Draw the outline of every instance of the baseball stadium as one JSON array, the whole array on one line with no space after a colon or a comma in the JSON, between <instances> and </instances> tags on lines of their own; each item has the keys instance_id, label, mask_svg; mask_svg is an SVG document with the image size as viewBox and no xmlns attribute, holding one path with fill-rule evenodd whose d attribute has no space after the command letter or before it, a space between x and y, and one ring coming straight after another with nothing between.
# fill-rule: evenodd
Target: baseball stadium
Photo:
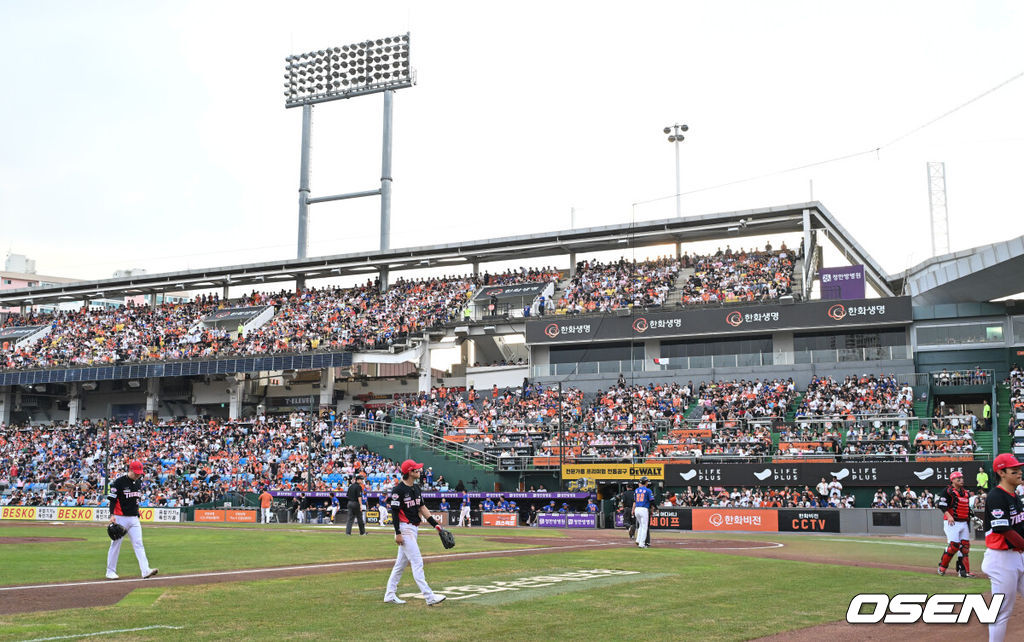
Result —
<instances>
[{"instance_id":1,"label":"baseball stadium","mask_svg":"<svg viewBox=\"0 0 1024 642\"><path fill-rule=\"evenodd\" d=\"M164 639L365 639L380 635L432 640L547 639L870 640L921 635L933 640L1014 639L1024 634L1024 516L1018 487L1024 442L1024 235L952 250L943 164L928 163L931 254L891 272L868 248L882 247L874 233L855 238L850 221L869 213L827 208L828 195L682 213L679 149L691 129L680 122L663 128L676 153L676 188L652 217L637 202L610 222L532 229L485 218L444 243L393 243L408 223L391 168L402 117L394 104L420 89L418 49L439 46L409 30L324 41L321 49L292 48L284 60L284 109L298 152L298 218L290 208L271 235L298 237L296 257L118 272L111 278L42 277L28 257L9 254L0 289L0 640ZM376 102L359 125L384 144L362 160L382 176L374 189L333 194L311 179L311 154L318 115ZM321 204L370 203L376 239L322 254L315 242ZM433 176L429 162L401 171ZM36 235L59 223L39 219Z\"/></svg>"}]
</instances>

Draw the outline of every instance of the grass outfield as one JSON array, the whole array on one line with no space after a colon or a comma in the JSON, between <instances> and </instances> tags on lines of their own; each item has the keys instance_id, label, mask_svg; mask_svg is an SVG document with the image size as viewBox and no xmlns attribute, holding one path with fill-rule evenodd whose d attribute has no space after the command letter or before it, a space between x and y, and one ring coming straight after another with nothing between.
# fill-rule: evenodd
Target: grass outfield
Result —
<instances>
[{"instance_id":1,"label":"grass outfield","mask_svg":"<svg viewBox=\"0 0 1024 642\"><path fill-rule=\"evenodd\" d=\"M318 563L393 556L397 547L384 529L369 531L365 537L345 535L344 530L319 528L199 526L162 527L143 525L143 539L150 564L165 573L173 574ZM106 534L105 525L67 525L59 527L37 525L9 526L0 526L0 541L5 537L48 537L81 538L85 541L0 544L0 585L48 583L102 578L105 572L106 556L110 541ZM519 548L523 545L490 542L478 537L468 537L461 540L458 550L467 552ZM122 545L118 568L119 575L130 578L140 572L129 542ZM426 553L433 544L441 551L440 539L424 531L421 535L421 549Z\"/></svg>"},{"instance_id":2,"label":"grass outfield","mask_svg":"<svg viewBox=\"0 0 1024 642\"><path fill-rule=\"evenodd\" d=\"M435 640L528 639L548 638L593 640L650 638L747 639L842 619L852 594L864 592L983 592L989 582L942 578L933 574L770 559L669 548L610 548L598 550L428 563L425 575L434 590L588 569L620 569L635 573L494 593L429 607L416 598L401 606L381 603L388 571L380 569L293 578L192 586L148 587L143 583L117 605L0 617L0 640L26 640L150 626L171 627L117 635L118 639L174 639L367 638L404 630L403 636ZM386 534L346 537L336 531L292 533L282 529L196 528L146 528L147 551L163 574L394 556L395 546ZM0 536L86 537L86 541L3 545L2 584L23 584L34 580L10 575L45 566L47 582L99 577L106 547L101 527L58 527L0 528ZM855 562L859 560L933 568L942 546L939 541L839 536L684 534L657 534L655 539L725 539L781 542L787 554ZM485 541L481 535L554 536L552 532L524 529L512 531L476 529L459 537L458 551L509 549L516 545ZM425 555L441 553L440 544L420 537ZM123 549L120 570L135 569L134 555ZM417 591L408 570L403 578L400 593Z\"/></svg>"}]
</instances>

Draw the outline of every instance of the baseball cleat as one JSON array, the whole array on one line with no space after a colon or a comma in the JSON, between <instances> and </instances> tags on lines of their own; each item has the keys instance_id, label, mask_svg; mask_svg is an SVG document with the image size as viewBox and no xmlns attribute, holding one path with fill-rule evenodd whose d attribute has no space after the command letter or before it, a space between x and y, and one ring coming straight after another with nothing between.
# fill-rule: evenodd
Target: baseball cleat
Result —
<instances>
[{"instance_id":1,"label":"baseball cleat","mask_svg":"<svg viewBox=\"0 0 1024 642\"><path fill-rule=\"evenodd\" d=\"M147 579L154 576L158 574L158 570L157 568L153 568L150 572L143 576L143 579Z\"/></svg>"},{"instance_id":2,"label":"baseball cleat","mask_svg":"<svg viewBox=\"0 0 1024 642\"><path fill-rule=\"evenodd\" d=\"M946 569L940 566L939 566L937 570L937 574L943 577L946 573Z\"/></svg>"},{"instance_id":3,"label":"baseball cleat","mask_svg":"<svg viewBox=\"0 0 1024 642\"><path fill-rule=\"evenodd\" d=\"M446 599L446 595L435 595L432 599L428 599L426 602L427 605L430 606L438 604L442 602Z\"/></svg>"},{"instance_id":4,"label":"baseball cleat","mask_svg":"<svg viewBox=\"0 0 1024 642\"><path fill-rule=\"evenodd\" d=\"M959 573L959 576L963 578L975 578L976 576L975 574L968 572L965 570Z\"/></svg>"},{"instance_id":5,"label":"baseball cleat","mask_svg":"<svg viewBox=\"0 0 1024 642\"><path fill-rule=\"evenodd\" d=\"M111 580L115 580L119 579L119 576L115 573L111 572L107 572L105 576L107 580L108 579Z\"/></svg>"},{"instance_id":6,"label":"baseball cleat","mask_svg":"<svg viewBox=\"0 0 1024 642\"><path fill-rule=\"evenodd\" d=\"M384 600L385 603L400 604L405 604L407 601L399 599L397 596L392 596L390 597L386 597Z\"/></svg>"}]
</instances>

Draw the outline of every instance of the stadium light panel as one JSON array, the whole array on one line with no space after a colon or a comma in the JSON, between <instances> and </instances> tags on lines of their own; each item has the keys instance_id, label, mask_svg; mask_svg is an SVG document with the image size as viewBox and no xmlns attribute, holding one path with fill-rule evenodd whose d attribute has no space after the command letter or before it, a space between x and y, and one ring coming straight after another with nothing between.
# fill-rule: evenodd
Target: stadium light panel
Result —
<instances>
[{"instance_id":1,"label":"stadium light panel","mask_svg":"<svg viewBox=\"0 0 1024 642\"><path fill-rule=\"evenodd\" d=\"M285 87L286 107L294 107L407 87L416 83L409 62L409 34L404 34L287 56L285 70Z\"/></svg>"}]
</instances>

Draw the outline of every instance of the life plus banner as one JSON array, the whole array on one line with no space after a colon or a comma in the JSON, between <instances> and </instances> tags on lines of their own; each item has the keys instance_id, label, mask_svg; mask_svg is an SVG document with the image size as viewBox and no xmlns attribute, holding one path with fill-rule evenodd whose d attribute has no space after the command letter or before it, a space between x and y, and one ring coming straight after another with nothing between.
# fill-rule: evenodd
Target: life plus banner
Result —
<instances>
[{"instance_id":1,"label":"life plus banner","mask_svg":"<svg viewBox=\"0 0 1024 642\"><path fill-rule=\"evenodd\" d=\"M821 297L824 300L849 300L864 299L865 292L864 265L859 265L845 267L827 268L821 268L819 272Z\"/></svg>"},{"instance_id":2,"label":"life plus banner","mask_svg":"<svg viewBox=\"0 0 1024 642\"><path fill-rule=\"evenodd\" d=\"M823 479L828 483L833 477L845 487L892 487L896 485L920 487L943 487L949 484L949 476L955 472L973 475L977 468L970 468L971 462L916 461L895 463L887 462L774 463L666 464L664 478L666 487L749 486L767 487L804 486L814 487Z\"/></svg>"}]
</instances>

